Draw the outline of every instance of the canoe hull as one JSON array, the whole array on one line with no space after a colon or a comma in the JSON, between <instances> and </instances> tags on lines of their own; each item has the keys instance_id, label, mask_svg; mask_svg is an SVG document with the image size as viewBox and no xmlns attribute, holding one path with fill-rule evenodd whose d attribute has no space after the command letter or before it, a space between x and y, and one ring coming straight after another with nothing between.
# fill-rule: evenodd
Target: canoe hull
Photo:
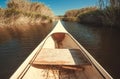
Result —
<instances>
[{"instance_id":1,"label":"canoe hull","mask_svg":"<svg viewBox=\"0 0 120 79\"><path fill-rule=\"evenodd\" d=\"M59 21L57 25L55 27L52 32L48 34L48 35L38 46L31 54L23 63L17 70L10 78L11 79L113 79L105 70L90 54L86 49L73 38L71 34L68 33L62 25L60 21Z\"/></svg>"}]
</instances>

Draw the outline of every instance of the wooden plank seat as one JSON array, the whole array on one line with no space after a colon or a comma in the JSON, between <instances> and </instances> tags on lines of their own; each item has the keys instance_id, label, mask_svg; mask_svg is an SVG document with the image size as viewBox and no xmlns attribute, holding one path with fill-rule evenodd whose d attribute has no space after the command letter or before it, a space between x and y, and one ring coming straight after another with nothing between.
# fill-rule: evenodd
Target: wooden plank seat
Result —
<instances>
[{"instance_id":1,"label":"wooden plank seat","mask_svg":"<svg viewBox=\"0 0 120 79\"><path fill-rule=\"evenodd\" d=\"M45 65L72 65L70 66L78 65L82 66L83 65L87 65L91 63L84 57L84 56L79 49L53 49L45 48L43 49L42 49L36 58L33 62L32 64Z\"/></svg>"},{"instance_id":2,"label":"wooden plank seat","mask_svg":"<svg viewBox=\"0 0 120 79\"><path fill-rule=\"evenodd\" d=\"M76 66L64 65L44 65L32 64L32 66L40 69L45 69L58 70L72 70L83 71L84 69L84 67L80 66Z\"/></svg>"}]
</instances>

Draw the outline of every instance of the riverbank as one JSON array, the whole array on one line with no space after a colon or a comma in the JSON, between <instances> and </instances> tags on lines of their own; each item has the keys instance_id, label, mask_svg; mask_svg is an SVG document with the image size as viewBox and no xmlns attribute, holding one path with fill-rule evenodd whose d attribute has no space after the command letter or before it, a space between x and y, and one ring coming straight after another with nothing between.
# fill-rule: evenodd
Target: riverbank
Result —
<instances>
[{"instance_id":1,"label":"riverbank","mask_svg":"<svg viewBox=\"0 0 120 79\"><path fill-rule=\"evenodd\" d=\"M53 19L54 15L51 9L44 4L43 3L33 2L27 1L21 0L23 1L17 0L18 1L14 0L9 0L9 2L7 4L7 8L3 9L5 8L0 8L0 26L5 25L13 25L28 24L38 24L42 22L52 22L52 17Z\"/></svg>"},{"instance_id":2,"label":"riverbank","mask_svg":"<svg viewBox=\"0 0 120 79\"><path fill-rule=\"evenodd\" d=\"M87 8L83 8L74 10L70 10L66 12L63 19L64 21L68 21L79 22L85 24L98 24L98 22L100 22L100 18L97 17L100 17L96 15L98 15L98 8L96 7L85 7ZM101 23L99 23L99 24L100 24Z\"/></svg>"},{"instance_id":3,"label":"riverbank","mask_svg":"<svg viewBox=\"0 0 120 79\"><path fill-rule=\"evenodd\" d=\"M50 29L51 27L52 29L53 19L54 15L51 9L44 4L42 3L26 1L27 0L9 0L7 4L7 8L0 8L0 33L1 31L0 36L0 43L5 42L14 38L20 39L26 35L26 36L30 36L25 34L28 34L28 32L31 32L29 33L32 36L36 36L33 34L39 34L39 35L41 38L42 40L42 38Z\"/></svg>"},{"instance_id":4,"label":"riverbank","mask_svg":"<svg viewBox=\"0 0 120 79\"><path fill-rule=\"evenodd\" d=\"M107 7L103 9L102 9L95 7L88 7L80 9L74 10L70 10L66 12L62 20L67 21L78 22L82 24L96 26L96 27L98 26L107 27L120 28L120 22L119 24L120 19L118 18L120 15L120 7L113 7L109 6Z\"/></svg>"}]
</instances>

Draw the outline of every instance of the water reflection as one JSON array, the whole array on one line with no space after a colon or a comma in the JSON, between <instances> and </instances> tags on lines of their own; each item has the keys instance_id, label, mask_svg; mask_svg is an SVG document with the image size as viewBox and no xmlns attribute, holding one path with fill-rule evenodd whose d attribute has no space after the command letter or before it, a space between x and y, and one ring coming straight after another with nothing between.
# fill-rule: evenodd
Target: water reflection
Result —
<instances>
[{"instance_id":1,"label":"water reflection","mask_svg":"<svg viewBox=\"0 0 120 79\"><path fill-rule=\"evenodd\" d=\"M20 54L22 53L21 49L22 50L21 46L18 41L19 40L12 40L3 44L0 44L0 63L1 61L0 68L1 72L0 73L0 78L4 79L9 77L6 76L9 76L11 72L13 72L15 68L19 66L19 61L22 60L20 61L24 60L21 58L24 57L24 54Z\"/></svg>"},{"instance_id":2,"label":"water reflection","mask_svg":"<svg viewBox=\"0 0 120 79\"><path fill-rule=\"evenodd\" d=\"M120 79L120 73L119 69L120 65L119 59L120 60L120 40L120 35L119 37L120 31L116 29L115 29L99 27L94 27L82 25L78 23L73 22L63 22L63 23L65 27L78 41L79 42L89 51L92 55L107 71L116 79ZM45 29L41 32L40 28L36 26L35 28L32 28L26 31L24 31L20 32L20 34L19 38L14 39L8 42L0 44L0 70L1 70L0 74L0 78L4 79L8 79L12 74L32 51L40 42L48 33L51 29L51 28L52 27L47 28L47 25L45 27L43 26L42 28L46 28L48 29Z\"/></svg>"},{"instance_id":3,"label":"water reflection","mask_svg":"<svg viewBox=\"0 0 120 79\"><path fill-rule=\"evenodd\" d=\"M120 73L119 69L120 65L120 62L118 62L120 59L120 45L119 47L120 43L120 35L119 37L120 31L117 29L110 28L104 27L94 27L78 24L80 23L70 22L63 22L63 25L64 23L66 29L76 38L79 42L80 43L87 49L98 62L111 74L113 78L118 79L120 79Z\"/></svg>"},{"instance_id":4,"label":"water reflection","mask_svg":"<svg viewBox=\"0 0 120 79\"><path fill-rule=\"evenodd\" d=\"M15 71L21 64L26 58L35 48L43 39L50 31L52 27L52 24L47 24L49 25L44 24L42 25L38 25L24 26L26 27L20 26L20 28L15 27L17 28L17 32L15 32L11 29L8 29L13 31L10 31L11 34L12 32L12 40L7 41L9 42L1 43L0 46L0 70L1 70L0 74L0 78L3 79L8 79ZM21 28L22 27L24 28Z\"/></svg>"},{"instance_id":5,"label":"water reflection","mask_svg":"<svg viewBox=\"0 0 120 79\"><path fill-rule=\"evenodd\" d=\"M100 37L99 32L100 31L96 30L98 28L90 28L86 26L82 25L78 23L74 23L70 22L72 23L66 22L62 23L64 24L66 29L77 39L80 43L84 43L87 44L88 43L92 46L96 46L100 44L101 35Z\"/></svg>"}]
</instances>

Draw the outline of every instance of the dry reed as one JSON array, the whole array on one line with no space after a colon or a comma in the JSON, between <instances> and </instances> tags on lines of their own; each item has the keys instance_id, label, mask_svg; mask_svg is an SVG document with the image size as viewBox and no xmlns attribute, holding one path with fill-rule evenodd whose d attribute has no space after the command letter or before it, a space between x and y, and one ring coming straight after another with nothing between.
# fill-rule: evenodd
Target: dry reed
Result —
<instances>
[{"instance_id":1,"label":"dry reed","mask_svg":"<svg viewBox=\"0 0 120 79\"><path fill-rule=\"evenodd\" d=\"M54 16L54 15L52 11L47 6L42 3L40 3L34 2L34 3L29 0L8 0L7 6L9 6L5 9L0 8L0 42L4 42L2 41L7 40L14 38L15 40L16 38L22 40L26 40L22 38L25 38L23 37L30 38L37 38L39 35L41 39L47 34L52 27L50 26L53 24L49 22L52 22L52 18L50 18Z\"/></svg>"},{"instance_id":2,"label":"dry reed","mask_svg":"<svg viewBox=\"0 0 120 79\"><path fill-rule=\"evenodd\" d=\"M118 27L120 28L120 23L119 25L120 18L117 17L120 17L120 1L118 0L99 0L99 4L102 14L102 19L103 25L107 26L111 26Z\"/></svg>"},{"instance_id":3,"label":"dry reed","mask_svg":"<svg viewBox=\"0 0 120 79\"><path fill-rule=\"evenodd\" d=\"M88 18L91 14L92 16L93 11L94 13L99 9L96 7L87 7L85 8L73 10L70 10L66 12L64 16L66 18L63 18L63 20L72 21L82 22L83 21L82 18L86 18L86 15ZM86 23L87 23L87 22L86 21Z\"/></svg>"},{"instance_id":4,"label":"dry reed","mask_svg":"<svg viewBox=\"0 0 120 79\"><path fill-rule=\"evenodd\" d=\"M42 22L51 22L52 20L52 18L54 15L51 9L45 5L46 4L36 2L32 2L29 0L8 0L7 5L8 7L5 9L0 8L0 25L13 25L28 24L37 24L35 23L40 24Z\"/></svg>"}]
</instances>

